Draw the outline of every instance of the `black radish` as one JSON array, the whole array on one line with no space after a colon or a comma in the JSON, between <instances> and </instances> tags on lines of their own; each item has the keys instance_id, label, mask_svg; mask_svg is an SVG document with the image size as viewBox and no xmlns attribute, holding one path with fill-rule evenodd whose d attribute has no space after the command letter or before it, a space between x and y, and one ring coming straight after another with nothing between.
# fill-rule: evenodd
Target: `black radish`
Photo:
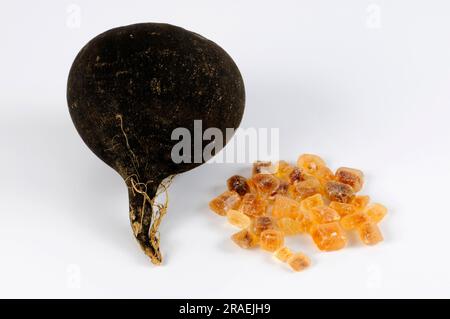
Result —
<instances>
[{"instance_id":1,"label":"black radish","mask_svg":"<svg viewBox=\"0 0 450 319\"><path fill-rule=\"evenodd\" d=\"M129 215L134 235L145 253L157 265L162 261L158 228L167 205L154 205L158 190L164 188L167 178L192 169L205 162L205 157L195 161L193 155L190 160L181 162L173 160L172 149L179 141L171 135L176 128L185 128L194 136L194 121L201 121L202 129L217 128L223 133L219 146L227 143L226 128L238 128L242 118L245 102L244 84L239 70L229 55L215 43L197 34L169 24L143 23L113 29L96 36L81 49L71 67L67 88L67 97L70 114L76 128L85 143L97 156L120 174L125 181L129 192ZM201 148L212 142L202 139ZM190 145L194 150L194 137ZM198 154L198 148L193 153Z\"/></svg>"}]
</instances>

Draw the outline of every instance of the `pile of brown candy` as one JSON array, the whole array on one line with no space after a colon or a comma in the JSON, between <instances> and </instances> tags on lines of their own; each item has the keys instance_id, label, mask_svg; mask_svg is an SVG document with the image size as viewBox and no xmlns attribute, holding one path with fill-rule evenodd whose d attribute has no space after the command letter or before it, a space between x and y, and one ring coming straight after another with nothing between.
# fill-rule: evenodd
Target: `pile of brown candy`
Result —
<instances>
[{"instance_id":1,"label":"pile of brown candy","mask_svg":"<svg viewBox=\"0 0 450 319\"><path fill-rule=\"evenodd\" d=\"M273 164L269 162L254 162L252 177L248 179L237 175L230 177L227 182L228 190L211 201L209 206L217 214L228 218L229 223L241 229L230 238L241 248L253 248L258 246L265 250L273 253L276 258L287 263L294 271L300 271L310 266L310 259L302 253L294 253L284 245L284 237L300 234L309 234L318 248L323 251L332 251L344 248L347 243L347 231L356 231L364 244L373 245L383 240L378 224L388 212L382 204L369 204L370 196L356 195L363 186L363 173L356 169L341 167L334 174L317 155L305 154L299 157L295 166L283 161Z\"/></svg>"}]
</instances>

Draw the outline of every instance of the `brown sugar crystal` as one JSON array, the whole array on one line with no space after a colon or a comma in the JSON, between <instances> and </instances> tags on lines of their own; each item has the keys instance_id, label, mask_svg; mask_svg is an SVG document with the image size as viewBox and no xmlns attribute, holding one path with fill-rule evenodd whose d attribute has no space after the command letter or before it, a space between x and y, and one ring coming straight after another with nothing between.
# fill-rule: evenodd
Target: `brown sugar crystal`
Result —
<instances>
[{"instance_id":1,"label":"brown sugar crystal","mask_svg":"<svg viewBox=\"0 0 450 319\"><path fill-rule=\"evenodd\" d=\"M367 245L374 245L382 241L383 241L383 237L378 227L375 223L368 222L362 224L358 226L358 230L359 236L362 242Z\"/></svg>"},{"instance_id":2,"label":"brown sugar crystal","mask_svg":"<svg viewBox=\"0 0 450 319\"><path fill-rule=\"evenodd\" d=\"M293 168L289 175L289 181L292 185L293 184L296 182L303 181L305 180L305 176L303 172L299 168L295 167L297 168Z\"/></svg>"},{"instance_id":3,"label":"brown sugar crystal","mask_svg":"<svg viewBox=\"0 0 450 319\"><path fill-rule=\"evenodd\" d=\"M360 191L363 185L364 181L364 176L362 171L355 169L343 167L341 167L336 171L335 176L336 176L336 180L340 182L351 186L355 192L356 192Z\"/></svg>"},{"instance_id":4,"label":"brown sugar crystal","mask_svg":"<svg viewBox=\"0 0 450 319\"><path fill-rule=\"evenodd\" d=\"M366 208L365 213L368 215L372 222L377 223L378 223L384 218L387 213L387 208L381 204L375 203Z\"/></svg>"},{"instance_id":5,"label":"brown sugar crystal","mask_svg":"<svg viewBox=\"0 0 450 319\"><path fill-rule=\"evenodd\" d=\"M335 202L337 201L332 201L331 203L330 201L329 207L333 209L342 217L352 214L356 213L357 211L356 207L354 205L345 203Z\"/></svg>"},{"instance_id":6,"label":"brown sugar crystal","mask_svg":"<svg viewBox=\"0 0 450 319\"><path fill-rule=\"evenodd\" d=\"M298 158L297 162L297 166L302 169L307 173L309 174L313 174L320 168L318 167L322 167L326 166L326 165L323 159L316 155L308 154L303 154Z\"/></svg>"},{"instance_id":7,"label":"brown sugar crystal","mask_svg":"<svg viewBox=\"0 0 450 319\"><path fill-rule=\"evenodd\" d=\"M289 265L290 266L292 270L297 271L295 272L301 271L309 267L311 264L309 257L302 253L296 253L292 255L287 259L288 266Z\"/></svg>"},{"instance_id":8,"label":"brown sugar crystal","mask_svg":"<svg viewBox=\"0 0 450 319\"><path fill-rule=\"evenodd\" d=\"M271 174L275 173L276 169L272 163L273 162L267 161L258 161L253 164L253 168L252 175L261 174Z\"/></svg>"},{"instance_id":9,"label":"brown sugar crystal","mask_svg":"<svg viewBox=\"0 0 450 319\"><path fill-rule=\"evenodd\" d=\"M291 172L296 169L298 169L296 167L289 164L288 162L284 161L279 161L276 165L276 171L275 176L280 179L285 181L289 181Z\"/></svg>"},{"instance_id":10,"label":"brown sugar crystal","mask_svg":"<svg viewBox=\"0 0 450 319\"><path fill-rule=\"evenodd\" d=\"M353 190L352 187L347 184L342 183L334 181L330 181L326 183L326 190L328 198L332 201L335 201L345 203L349 203L353 199L355 195Z\"/></svg>"},{"instance_id":11,"label":"brown sugar crystal","mask_svg":"<svg viewBox=\"0 0 450 319\"><path fill-rule=\"evenodd\" d=\"M305 212L309 211L316 207L323 206L324 206L324 202L322 197L320 194L316 194L305 199L301 202L301 206L300 206L302 211Z\"/></svg>"},{"instance_id":12,"label":"brown sugar crystal","mask_svg":"<svg viewBox=\"0 0 450 319\"><path fill-rule=\"evenodd\" d=\"M233 191L227 191L212 200L209 204L209 206L213 211L219 215L224 216L225 216L228 210L236 208L239 206L241 199L238 193L237 193Z\"/></svg>"},{"instance_id":13,"label":"brown sugar crystal","mask_svg":"<svg viewBox=\"0 0 450 319\"><path fill-rule=\"evenodd\" d=\"M265 199L258 195L256 194L248 193L243 197L242 201L241 206L240 208L243 213L251 217L261 216L265 214L267 203Z\"/></svg>"},{"instance_id":14,"label":"brown sugar crystal","mask_svg":"<svg viewBox=\"0 0 450 319\"><path fill-rule=\"evenodd\" d=\"M279 260L283 262L286 262L293 254L293 253L288 247L284 246L275 251L274 256Z\"/></svg>"},{"instance_id":15,"label":"brown sugar crystal","mask_svg":"<svg viewBox=\"0 0 450 319\"><path fill-rule=\"evenodd\" d=\"M237 175L234 175L227 180L227 184L228 190L237 192L240 196L242 196L249 192L250 192L250 188L245 177Z\"/></svg>"},{"instance_id":16,"label":"brown sugar crystal","mask_svg":"<svg viewBox=\"0 0 450 319\"><path fill-rule=\"evenodd\" d=\"M259 241L259 237L255 234L250 231L246 229L234 234L231 238L233 242L234 242L240 247L246 249L253 248L257 246Z\"/></svg>"},{"instance_id":17,"label":"brown sugar crystal","mask_svg":"<svg viewBox=\"0 0 450 319\"><path fill-rule=\"evenodd\" d=\"M363 212L356 212L356 213L348 215L342 218L340 222L342 227L346 230L351 230L355 229L360 225L369 221L369 218L367 214Z\"/></svg>"},{"instance_id":18,"label":"brown sugar crystal","mask_svg":"<svg viewBox=\"0 0 450 319\"><path fill-rule=\"evenodd\" d=\"M266 230L275 228L275 222L272 217L268 216L259 216L254 218L253 223L253 230L255 234L259 235L264 231Z\"/></svg>"},{"instance_id":19,"label":"brown sugar crystal","mask_svg":"<svg viewBox=\"0 0 450 319\"><path fill-rule=\"evenodd\" d=\"M287 217L286 217L278 219L277 227L278 225L279 230L281 230L285 236L292 236L304 232L304 228L302 224L301 220L299 220Z\"/></svg>"},{"instance_id":20,"label":"brown sugar crystal","mask_svg":"<svg viewBox=\"0 0 450 319\"><path fill-rule=\"evenodd\" d=\"M284 239L283 235L281 231L272 229L270 229L263 231L260 235L260 244L261 248L267 251L272 252L276 251L279 248L284 245Z\"/></svg>"},{"instance_id":21,"label":"brown sugar crystal","mask_svg":"<svg viewBox=\"0 0 450 319\"><path fill-rule=\"evenodd\" d=\"M319 166L315 172L313 174L319 181L322 185L326 185L327 182L335 179L335 177L332 171L327 167L323 166Z\"/></svg>"},{"instance_id":22,"label":"brown sugar crystal","mask_svg":"<svg viewBox=\"0 0 450 319\"><path fill-rule=\"evenodd\" d=\"M227 212L227 216L229 223L239 228L244 229L249 227L251 223L251 218L246 215L240 211L236 210L230 210Z\"/></svg>"},{"instance_id":23,"label":"brown sugar crystal","mask_svg":"<svg viewBox=\"0 0 450 319\"><path fill-rule=\"evenodd\" d=\"M332 223L324 224L319 224L313 225L311 231L311 235L315 243L320 250L325 251L332 251L341 249L345 247L347 243L347 238L344 231L337 221Z\"/></svg>"},{"instance_id":24,"label":"brown sugar crystal","mask_svg":"<svg viewBox=\"0 0 450 319\"><path fill-rule=\"evenodd\" d=\"M316 194L320 194L322 191L322 186L319 180L312 176L302 181L296 182L291 189L292 189L292 193L294 197L295 198L301 200Z\"/></svg>"},{"instance_id":25,"label":"brown sugar crystal","mask_svg":"<svg viewBox=\"0 0 450 319\"><path fill-rule=\"evenodd\" d=\"M276 191L280 185L280 180L274 176L270 174L256 174L252 179L257 188L260 192L264 194L269 195Z\"/></svg>"},{"instance_id":26,"label":"brown sugar crystal","mask_svg":"<svg viewBox=\"0 0 450 319\"><path fill-rule=\"evenodd\" d=\"M310 213L313 221L315 223L321 224L334 222L340 220L340 215L333 209L327 206L319 206L311 209Z\"/></svg>"},{"instance_id":27,"label":"brown sugar crystal","mask_svg":"<svg viewBox=\"0 0 450 319\"><path fill-rule=\"evenodd\" d=\"M368 205L370 201L370 197L368 196L362 195L358 195L356 196L355 196L351 202L351 203L355 208L357 211L361 211L362 210Z\"/></svg>"},{"instance_id":28,"label":"brown sugar crystal","mask_svg":"<svg viewBox=\"0 0 450 319\"><path fill-rule=\"evenodd\" d=\"M276 195L272 209L272 216L275 218L281 218L285 217L296 218L300 212L300 203L286 196L280 195Z\"/></svg>"}]
</instances>

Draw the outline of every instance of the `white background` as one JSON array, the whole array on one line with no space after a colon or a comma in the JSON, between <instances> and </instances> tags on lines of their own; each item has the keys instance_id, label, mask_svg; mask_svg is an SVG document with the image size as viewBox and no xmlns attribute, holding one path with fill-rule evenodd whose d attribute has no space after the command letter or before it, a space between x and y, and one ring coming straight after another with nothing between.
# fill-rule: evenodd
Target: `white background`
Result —
<instances>
[{"instance_id":1,"label":"white background","mask_svg":"<svg viewBox=\"0 0 450 319\"><path fill-rule=\"evenodd\" d=\"M449 1L376 0L244 1L76 1L73 7L69 1L15 1L2 2L0 13L0 168L0 297L124 297L129 298L186 297L193 298L212 297L333 298L450 297L450 213L448 201L450 174L450 125L449 121L450 81ZM70 120L65 99L66 80L71 63L80 48L92 37L112 27L147 21L172 23L202 34L225 48L240 67L246 84L247 104L242 127L280 127L280 150L282 158L294 161L300 152L320 153L334 169L342 165L364 169L368 178L364 193L389 207L389 216L381 225L386 241L375 247L364 247L354 240L347 249L333 253L319 253L307 237L290 240L291 247L309 253L314 265L304 273L293 273L263 252L239 250L229 239L234 230L207 208L208 201L225 189L224 180L237 172L249 173L249 165L206 165L177 177L170 191L170 208L161 228L164 266L154 267L140 251L129 226L126 186L118 175L94 156L81 141Z\"/></svg>"}]
</instances>

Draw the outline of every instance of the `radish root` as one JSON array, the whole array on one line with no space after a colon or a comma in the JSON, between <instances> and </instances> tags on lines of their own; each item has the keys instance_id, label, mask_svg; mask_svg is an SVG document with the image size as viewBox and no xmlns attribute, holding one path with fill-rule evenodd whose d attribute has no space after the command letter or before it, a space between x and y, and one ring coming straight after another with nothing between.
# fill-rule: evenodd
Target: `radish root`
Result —
<instances>
[{"instance_id":1,"label":"radish root","mask_svg":"<svg viewBox=\"0 0 450 319\"><path fill-rule=\"evenodd\" d=\"M130 209L129 216L134 235L144 252L151 260L153 264L158 265L162 264L162 256L159 248L160 244L159 227L163 218L167 211L169 199L167 190L171 183L174 176L170 176L159 184L158 186L154 187L155 183L141 183L136 175L132 175L126 179L129 190L130 204ZM156 202L157 198L164 193L164 201L161 203Z\"/></svg>"}]
</instances>

